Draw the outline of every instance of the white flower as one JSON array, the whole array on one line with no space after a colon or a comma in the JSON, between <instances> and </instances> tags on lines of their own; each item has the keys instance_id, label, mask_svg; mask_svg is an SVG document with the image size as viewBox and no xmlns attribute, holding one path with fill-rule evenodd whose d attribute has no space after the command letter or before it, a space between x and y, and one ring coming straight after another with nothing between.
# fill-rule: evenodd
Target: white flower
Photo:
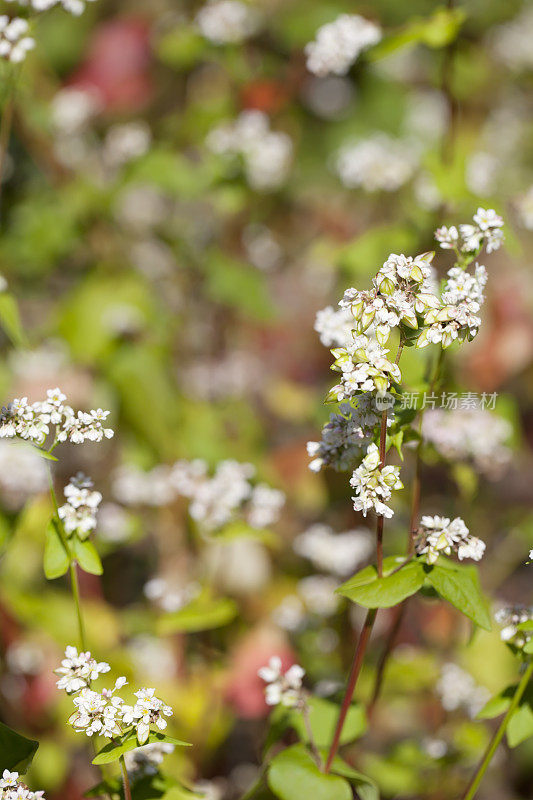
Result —
<instances>
[{"instance_id":1,"label":"white flower","mask_svg":"<svg viewBox=\"0 0 533 800\"><path fill-rule=\"evenodd\" d=\"M503 606L496 610L494 616L497 623L503 627L500 634L502 640L516 648L520 649L532 639L532 630L521 630L517 627L522 623L533 621L533 606L515 605L513 606Z\"/></svg>"},{"instance_id":2,"label":"white flower","mask_svg":"<svg viewBox=\"0 0 533 800\"><path fill-rule=\"evenodd\" d=\"M247 519L252 528L264 528L278 521L280 515L280 511L285 502L285 494L279 490L271 488L265 484L259 484L254 487L250 498Z\"/></svg>"},{"instance_id":3,"label":"white flower","mask_svg":"<svg viewBox=\"0 0 533 800\"><path fill-rule=\"evenodd\" d=\"M163 762L165 755L173 752L175 748L173 744L155 742L135 749L125 754L125 761L128 772L133 772L136 776L145 775L156 774L158 768Z\"/></svg>"},{"instance_id":4,"label":"white flower","mask_svg":"<svg viewBox=\"0 0 533 800\"><path fill-rule=\"evenodd\" d=\"M29 23L24 19L19 17L15 17L11 19L6 15L0 15L0 57L8 60L14 63L19 63L24 60L28 52L35 47L35 41L31 36L27 36L29 29Z\"/></svg>"},{"instance_id":5,"label":"white flower","mask_svg":"<svg viewBox=\"0 0 533 800\"><path fill-rule=\"evenodd\" d=\"M287 707L294 707L298 705L302 702L302 682L305 672L302 667L296 664L290 667L285 674L282 671L282 664L281 660L277 655L270 658L268 666L261 668L258 672L259 677L267 683L265 690L265 698L268 705L276 705L281 704Z\"/></svg>"},{"instance_id":6,"label":"white flower","mask_svg":"<svg viewBox=\"0 0 533 800\"><path fill-rule=\"evenodd\" d=\"M492 209L484 209L479 207L473 218L474 221L482 231L486 231L492 228L501 228L504 223L502 218Z\"/></svg>"},{"instance_id":7,"label":"white flower","mask_svg":"<svg viewBox=\"0 0 533 800\"><path fill-rule=\"evenodd\" d=\"M440 696L443 708L447 711L452 711L464 708L473 719L490 698L490 692L484 687L478 686L472 676L454 663L445 663L442 668L441 675L436 686L437 691Z\"/></svg>"},{"instance_id":8,"label":"white flower","mask_svg":"<svg viewBox=\"0 0 533 800\"><path fill-rule=\"evenodd\" d=\"M426 554L428 564L433 564L437 561L440 554L449 555L456 552L460 560L468 558L478 561L482 558L485 550L485 543L480 539L471 535L463 520L458 517L452 521L448 518L437 516L423 516L420 523L416 545L417 554Z\"/></svg>"},{"instance_id":9,"label":"white flower","mask_svg":"<svg viewBox=\"0 0 533 800\"><path fill-rule=\"evenodd\" d=\"M307 44L305 48L308 70L314 74L322 77L329 74L342 75L346 74L361 52L381 40L381 30L378 25L358 15L342 14L334 21L319 28L316 35L316 40Z\"/></svg>"},{"instance_id":10,"label":"white flower","mask_svg":"<svg viewBox=\"0 0 533 800\"><path fill-rule=\"evenodd\" d=\"M239 0L212 0L201 8L196 17L200 31L205 38L218 45L241 42L253 35L259 27L260 18L256 10Z\"/></svg>"},{"instance_id":11,"label":"white flower","mask_svg":"<svg viewBox=\"0 0 533 800\"><path fill-rule=\"evenodd\" d=\"M361 528L336 534L328 525L316 524L295 539L293 546L296 553L309 559L316 568L340 576L354 573L358 567L371 556L373 549L373 537L367 529Z\"/></svg>"},{"instance_id":12,"label":"white flower","mask_svg":"<svg viewBox=\"0 0 533 800\"><path fill-rule=\"evenodd\" d=\"M118 678L112 690L105 689L100 693L84 687L73 700L76 710L68 720L76 732L85 732L87 736L100 735L110 739L122 733L121 722L123 699L117 696L113 696L115 691L126 684L126 678Z\"/></svg>"},{"instance_id":13,"label":"white flower","mask_svg":"<svg viewBox=\"0 0 533 800\"><path fill-rule=\"evenodd\" d=\"M319 334L320 340L323 345L327 347L340 347L348 345L352 339L352 334L354 323L353 316L349 308L342 308L335 311L331 305L317 312L314 328Z\"/></svg>"},{"instance_id":14,"label":"white flower","mask_svg":"<svg viewBox=\"0 0 533 800\"><path fill-rule=\"evenodd\" d=\"M102 496L100 492L89 490L93 483L83 475L79 474L71 479L69 484L65 488L63 492L68 502L58 509L59 516L62 521L65 531L68 536L74 533L82 540L87 538L91 531L96 528L96 516L98 507L102 500Z\"/></svg>"},{"instance_id":15,"label":"white flower","mask_svg":"<svg viewBox=\"0 0 533 800\"><path fill-rule=\"evenodd\" d=\"M151 726L155 725L160 730L164 730L167 726L167 722L164 717L173 715L172 708L164 703L161 699L155 696L155 689L151 688L144 688L134 693L138 701L132 706L124 705L121 710L123 723L127 725L133 725L136 729L138 745L145 744L149 736Z\"/></svg>"},{"instance_id":16,"label":"white flower","mask_svg":"<svg viewBox=\"0 0 533 800\"><path fill-rule=\"evenodd\" d=\"M0 797L4 800L44 800L44 792L40 791L34 792L30 791L26 785L19 781L19 776L18 772L11 772L7 769L4 769L0 782Z\"/></svg>"},{"instance_id":17,"label":"white flower","mask_svg":"<svg viewBox=\"0 0 533 800\"><path fill-rule=\"evenodd\" d=\"M459 235L456 226L451 226L449 227L443 226L435 231L435 238L440 244L442 249L452 249L458 246Z\"/></svg>"},{"instance_id":18,"label":"white flower","mask_svg":"<svg viewBox=\"0 0 533 800\"><path fill-rule=\"evenodd\" d=\"M404 488L399 476L400 469L396 466L387 466L380 468L380 461L379 450L375 444L370 444L367 449L367 453L361 464L354 472L349 484L356 490L356 495L352 498L354 505L354 510L362 512L364 516L373 508L377 514L388 518L392 517L394 512L386 503L391 498L393 490Z\"/></svg>"},{"instance_id":19,"label":"white flower","mask_svg":"<svg viewBox=\"0 0 533 800\"><path fill-rule=\"evenodd\" d=\"M105 662L96 662L89 651L78 653L77 649L72 646L68 646L65 651L65 657L62 661L61 666L55 670L55 673L61 677L56 683L57 689L64 689L69 694L77 692L81 689L90 686L91 681L96 680L100 674L104 674L110 670L110 666Z\"/></svg>"},{"instance_id":20,"label":"white flower","mask_svg":"<svg viewBox=\"0 0 533 800\"><path fill-rule=\"evenodd\" d=\"M418 152L411 143L393 138L383 133L379 133L369 138L342 146L337 155L335 164L337 172L343 184L349 188L361 188L369 192L380 191L395 191L407 182L413 175L419 159Z\"/></svg>"}]
</instances>

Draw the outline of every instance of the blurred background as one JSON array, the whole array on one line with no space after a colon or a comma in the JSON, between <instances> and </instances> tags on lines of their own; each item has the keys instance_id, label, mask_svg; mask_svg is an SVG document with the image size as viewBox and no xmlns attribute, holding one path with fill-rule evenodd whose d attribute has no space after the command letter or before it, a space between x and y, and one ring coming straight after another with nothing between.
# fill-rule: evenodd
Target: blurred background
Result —
<instances>
[{"instance_id":1,"label":"blurred background","mask_svg":"<svg viewBox=\"0 0 533 800\"><path fill-rule=\"evenodd\" d=\"M310 472L306 441L317 440L331 410L324 406L337 321L327 311L315 329L316 312L336 304L348 286L365 287L390 252L415 254L432 248L435 227L469 221L478 206L493 208L505 218L506 246L486 259L489 279L480 335L447 360L446 389L497 394L495 410L463 420L460 435L435 420L422 475L422 512L460 517L489 544L481 569L484 590L499 601L531 603L531 567L524 563L532 546L533 340L531 247L533 243L533 4L515 1L472 0L444 9L430 0L353 2L269 0L247 4L238 19L224 17L217 5L175 0L97 0L78 18L54 8L35 23L36 45L18 77L9 150L3 166L1 204L0 386L3 404L15 397L42 399L48 389L59 385L75 408L108 408L115 437L101 444L61 445L53 471L58 492L81 469L103 495L95 541L105 564L103 577L80 574L91 651L136 684L152 686L176 709L171 732L193 743L191 750L167 755L164 769L200 787L210 800L235 800L257 780L268 715L257 670L275 653L302 664L319 695L335 698L341 688L362 617L332 593L340 581L373 558L369 522L353 513L347 475ZM404 621L371 734L352 747L353 763L377 780L384 797L455 798L490 736L490 723L472 720L489 695L516 679L516 665L496 631L473 635L454 609L428 599L416 599ZM45 461L3 439L0 443L0 718L41 743L29 780L53 799L76 800L97 781L84 739L65 726L72 702L56 690L54 673L66 644L78 644L67 579L47 582L42 569L45 527L51 513ZM342 12L361 14L383 28L383 42L363 55L345 76L316 77L306 68L305 45ZM533 741L509 752L502 748L479 797L506 800L531 797ZM182 461L198 460L198 474L215 475L202 508L190 515ZM403 551L410 493L404 491L386 533L387 553ZM367 698L390 615L379 616L358 699ZM327 536L352 531L351 563L328 560ZM410 349L403 360L404 379L415 389L420 379L420 352ZM205 524L237 480L247 485L220 518ZM407 487L414 467L407 448L401 477ZM442 276L452 261L444 250L436 261Z\"/></svg>"}]
</instances>

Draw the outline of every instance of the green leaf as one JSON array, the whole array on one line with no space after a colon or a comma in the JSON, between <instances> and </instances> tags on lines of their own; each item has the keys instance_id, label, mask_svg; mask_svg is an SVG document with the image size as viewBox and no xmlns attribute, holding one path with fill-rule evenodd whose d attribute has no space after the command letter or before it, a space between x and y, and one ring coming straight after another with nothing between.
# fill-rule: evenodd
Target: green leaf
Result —
<instances>
[{"instance_id":1,"label":"green leaf","mask_svg":"<svg viewBox=\"0 0 533 800\"><path fill-rule=\"evenodd\" d=\"M526 642L526 643L523 648L523 652L527 654L533 654L533 638Z\"/></svg>"},{"instance_id":2,"label":"green leaf","mask_svg":"<svg viewBox=\"0 0 533 800\"><path fill-rule=\"evenodd\" d=\"M401 557L393 556L384 560L383 578L378 578L376 566L369 566L360 571L352 578L337 589L338 593L366 608L386 608L394 606L415 593L422 587L425 578L424 565L418 561L411 561L395 573L390 575L405 559Z\"/></svg>"},{"instance_id":3,"label":"green leaf","mask_svg":"<svg viewBox=\"0 0 533 800\"><path fill-rule=\"evenodd\" d=\"M337 775L325 774L319 770L310 754L300 745L296 745L281 752L272 760L268 773L268 784L273 793L281 800L302 800L306 797L310 800L352 800L353 796L350 786L346 780Z\"/></svg>"},{"instance_id":4,"label":"green leaf","mask_svg":"<svg viewBox=\"0 0 533 800\"><path fill-rule=\"evenodd\" d=\"M484 598L480 589L478 573L476 567L455 564L441 560L430 568L427 568L427 579L441 597L449 602L475 623L486 630L491 630L491 621Z\"/></svg>"},{"instance_id":5,"label":"green leaf","mask_svg":"<svg viewBox=\"0 0 533 800\"><path fill-rule=\"evenodd\" d=\"M0 773L5 769L21 773L25 772L32 760L39 746L39 742L27 738L8 727L4 723L0 722Z\"/></svg>"},{"instance_id":6,"label":"green leaf","mask_svg":"<svg viewBox=\"0 0 533 800\"><path fill-rule=\"evenodd\" d=\"M237 616L238 608L235 602L229 598L209 599L201 597L179 610L160 617L157 623L157 630L160 635L165 635L178 632L194 632L218 628L230 623Z\"/></svg>"},{"instance_id":7,"label":"green leaf","mask_svg":"<svg viewBox=\"0 0 533 800\"><path fill-rule=\"evenodd\" d=\"M0 324L16 347L28 347L28 341L25 333L22 327L19 314L18 305L14 297L10 294L5 292L0 292Z\"/></svg>"},{"instance_id":8,"label":"green leaf","mask_svg":"<svg viewBox=\"0 0 533 800\"><path fill-rule=\"evenodd\" d=\"M466 15L462 9L450 9L438 8L428 19L414 18L400 30L385 38L367 54L366 58L371 61L375 61L390 55L398 50L413 46L421 43L433 48L443 48L455 39Z\"/></svg>"},{"instance_id":9,"label":"green leaf","mask_svg":"<svg viewBox=\"0 0 533 800\"><path fill-rule=\"evenodd\" d=\"M320 748L326 748L331 743L339 714L339 706L334 702L318 697L310 697L308 701L309 709L309 722L315 744ZM354 741L365 732L367 725L366 716L364 710L360 705L352 704L349 708L343 728L340 741L341 745ZM301 740L308 743L309 737L302 712L295 709L288 710L279 705L271 716L271 722L275 727L277 722L281 723L280 727L291 727L296 730ZM285 725L282 724L285 719Z\"/></svg>"},{"instance_id":10,"label":"green leaf","mask_svg":"<svg viewBox=\"0 0 533 800\"><path fill-rule=\"evenodd\" d=\"M517 710L512 715L508 723L506 732L509 745L512 749L533 736L533 710L527 701L521 704Z\"/></svg>"},{"instance_id":11,"label":"green leaf","mask_svg":"<svg viewBox=\"0 0 533 800\"><path fill-rule=\"evenodd\" d=\"M46 578L52 580L60 577L68 571L70 564L70 555L63 542L57 528L58 524L54 517L47 525L45 537L44 564L43 565Z\"/></svg>"},{"instance_id":12,"label":"green leaf","mask_svg":"<svg viewBox=\"0 0 533 800\"><path fill-rule=\"evenodd\" d=\"M265 321L271 319L274 315L274 308L264 276L256 269L247 264L235 260L218 251L214 251L208 255L207 261L208 271L206 275L207 288L210 298L216 302L229 306L239 311L244 315L255 320Z\"/></svg>"},{"instance_id":13,"label":"green leaf","mask_svg":"<svg viewBox=\"0 0 533 800\"><path fill-rule=\"evenodd\" d=\"M92 761L93 765L100 765L110 763L117 760L126 753L139 747L135 731L131 731L116 741L107 743L98 753ZM144 744L161 743L168 743L177 746L191 746L189 743L181 741L160 732L151 732L148 738Z\"/></svg>"},{"instance_id":14,"label":"green leaf","mask_svg":"<svg viewBox=\"0 0 533 800\"><path fill-rule=\"evenodd\" d=\"M492 719L505 713L508 709L510 705L517 688L515 684L508 687L490 699L478 713L475 719Z\"/></svg>"},{"instance_id":15,"label":"green leaf","mask_svg":"<svg viewBox=\"0 0 533 800\"><path fill-rule=\"evenodd\" d=\"M379 800L379 792L377 784L370 778L355 770L343 760L339 757L335 757L330 771L341 776L347 778L356 791L358 797L362 800Z\"/></svg>"},{"instance_id":16,"label":"green leaf","mask_svg":"<svg viewBox=\"0 0 533 800\"><path fill-rule=\"evenodd\" d=\"M73 554L79 565L86 572L95 575L103 575L103 569L100 557L94 545L89 539L81 541L75 534L70 541Z\"/></svg>"}]
</instances>

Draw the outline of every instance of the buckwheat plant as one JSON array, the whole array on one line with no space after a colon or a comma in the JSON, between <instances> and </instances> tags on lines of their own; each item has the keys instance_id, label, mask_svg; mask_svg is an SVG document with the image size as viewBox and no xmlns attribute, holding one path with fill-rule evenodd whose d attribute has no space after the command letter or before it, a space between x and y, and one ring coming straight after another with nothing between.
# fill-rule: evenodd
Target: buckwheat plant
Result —
<instances>
[{"instance_id":1,"label":"buckwheat plant","mask_svg":"<svg viewBox=\"0 0 533 800\"><path fill-rule=\"evenodd\" d=\"M321 440L307 443L311 470L317 472L327 468L348 473L354 511L375 517L375 565L364 567L335 591L366 611L341 705L313 697L302 689L303 670L297 666L284 673L277 657L258 674L267 682L266 701L284 708L285 721L298 732L303 742L273 757L268 768L268 782L277 797L282 775L293 781L297 765L312 774L317 786L330 787L332 797L351 797L352 787L369 797L378 797L372 781L354 770L338 756L339 747L360 735L354 725L352 700L378 610L394 607L392 622L367 711L368 720L379 698L385 670L408 598L423 589L452 604L477 626L490 630L491 624L474 565L484 556L485 544L460 516L452 519L437 514L420 516L420 465L426 443L422 437L424 406L403 404L401 357L406 347L415 348L426 361L425 350L431 347L427 372L430 395L440 387L446 350L470 342L479 332L487 271L479 260L483 251L488 254L501 247L503 219L493 210L478 209L471 223L439 228L434 235L443 250L452 252L455 257L439 289L433 251L414 256L391 254L375 275L368 289L347 288L336 312L330 307L318 313L316 328L324 345L333 347L333 370L340 377L327 394L326 402L340 404L323 429ZM526 666L519 686L485 708L500 712L509 709L464 797L471 800L509 721L519 704L533 668L529 654L533 652L531 612L523 610L500 610L497 617L504 626L504 639ZM411 510L405 552L383 558L385 520L393 517L396 492L403 489L400 466L387 462L393 447L402 455L402 444L409 442L414 458L414 475L411 487ZM280 725L280 712L276 709L272 723ZM327 742L323 742L325 728L330 731Z\"/></svg>"}]
</instances>

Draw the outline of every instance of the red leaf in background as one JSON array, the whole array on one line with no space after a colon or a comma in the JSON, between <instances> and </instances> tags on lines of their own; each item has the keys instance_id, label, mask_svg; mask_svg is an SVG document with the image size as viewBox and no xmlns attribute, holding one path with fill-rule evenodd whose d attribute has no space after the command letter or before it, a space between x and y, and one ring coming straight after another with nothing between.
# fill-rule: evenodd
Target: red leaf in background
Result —
<instances>
[{"instance_id":1,"label":"red leaf in background","mask_svg":"<svg viewBox=\"0 0 533 800\"><path fill-rule=\"evenodd\" d=\"M153 84L149 74L150 60L149 26L146 21L139 19L121 19L104 23L98 27L90 41L88 53L83 64L68 82L69 86L96 92L105 110L124 112L138 111L151 100L153 93Z\"/></svg>"},{"instance_id":2,"label":"red leaf in background","mask_svg":"<svg viewBox=\"0 0 533 800\"><path fill-rule=\"evenodd\" d=\"M243 87L241 94L241 100L244 109L257 109L269 114L275 113L285 106L289 99L289 93L286 87L277 81L269 80L260 80L249 83Z\"/></svg>"},{"instance_id":3,"label":"red leaf in background","mask_svg":"<svg viewBox=\"0 0 533 800\"><path fill-rule=\"evenodd\" d=\"M267 665L271 657L275 655L280 657L284 672L295 663L294 653L281 633L273 629L259 629L244 637L233 652L225 695L227 700L241 717L247 719L259 718L267 716L270 710L265 701L265 683L257 674L260 668Z\"/></svg>"}]
</instances>

